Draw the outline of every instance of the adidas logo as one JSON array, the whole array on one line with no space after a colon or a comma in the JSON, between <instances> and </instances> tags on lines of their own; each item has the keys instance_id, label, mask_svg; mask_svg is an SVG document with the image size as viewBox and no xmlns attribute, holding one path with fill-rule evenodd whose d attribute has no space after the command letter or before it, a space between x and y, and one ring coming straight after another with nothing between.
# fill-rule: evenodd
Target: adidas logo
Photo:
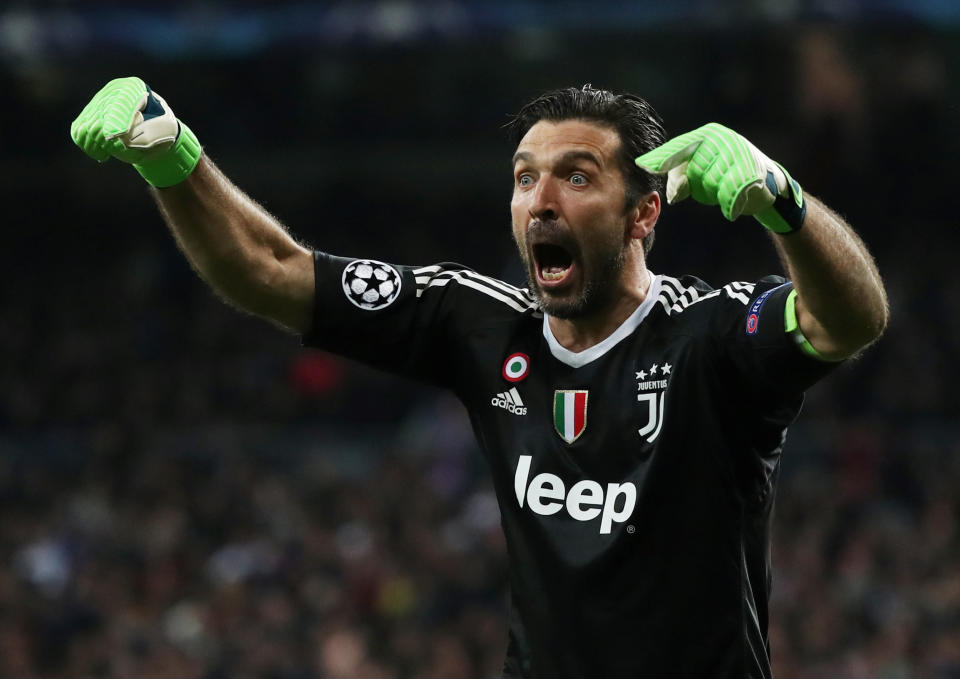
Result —
<instances>
[{"instance_id":1,"label":"adidas logo","mask_svg":"<svg viewBox=\"0 0 960 679\"><path fill-rule=\"evenodd\" d=\"M507 391L498 394L491 399L491 405L502 408L515 415L525 415L527 412L527 407L525 407L521 398L515 387Z\"/></svg>"}]
</instances>

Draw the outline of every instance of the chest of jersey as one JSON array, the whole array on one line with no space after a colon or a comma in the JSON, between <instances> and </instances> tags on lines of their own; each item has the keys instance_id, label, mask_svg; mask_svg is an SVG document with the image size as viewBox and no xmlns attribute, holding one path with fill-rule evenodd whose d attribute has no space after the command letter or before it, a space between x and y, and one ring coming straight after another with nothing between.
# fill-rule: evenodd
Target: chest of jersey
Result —
<instances>
[{"instance_id":1,"label":"chest of jersey","mask_svg":"<svg viewBox=\"0 0 960 679\"><path fill-rule=\"evenodd\" d=\"M661 477L671 466L678 470L689 461L682 450L690 430L683 421L684 409L674 404L685 400L696 410L682 375L695 364L696 345L682 338L659 339L641 330L597 359L574 368L553 356L541 334L514 338L500 346L501 355L471 381L485 395L471 406L472 421L490 464L503 510L520 511L536 520L550 517L549 523L602 536L621 530L637 529L633 518L652 467L659 467ZM489 338L476 337L477 347L489 356Z\"/></svg>"}]
</instances>

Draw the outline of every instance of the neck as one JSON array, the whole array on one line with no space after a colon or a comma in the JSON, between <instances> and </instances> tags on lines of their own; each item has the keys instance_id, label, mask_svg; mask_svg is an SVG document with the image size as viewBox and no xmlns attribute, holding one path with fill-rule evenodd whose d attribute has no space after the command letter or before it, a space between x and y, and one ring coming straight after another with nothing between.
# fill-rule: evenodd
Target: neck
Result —
<instances>
[{"instance_id":1,"label":"neck","mask_svg":"<svg viewBox=\"0 0 960 679\"><path fill-rule=\"evenodd\" d=\"M561 346L575 353L583 351L601 342L612 334L637 308L646 298L652 282L652 276L646 268L644 263L641 259L637 264L624 271L623 284L619 292L608 306L595 314L574 319L562 319L548 316L548 322L553 335Z\"/></svg>"}]
</instances>

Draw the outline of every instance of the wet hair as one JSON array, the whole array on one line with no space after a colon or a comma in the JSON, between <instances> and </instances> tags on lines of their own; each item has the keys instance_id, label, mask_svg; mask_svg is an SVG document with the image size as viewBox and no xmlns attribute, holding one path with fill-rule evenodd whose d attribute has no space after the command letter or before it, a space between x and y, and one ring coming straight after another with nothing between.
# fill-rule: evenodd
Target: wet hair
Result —
<instances>
[{"instance_id":1,"label":"wet hair","mask_svg":"<svg viewBox=\"0 0 960 679\"><path fill-rule=\"evenodd\" d=\"M664 193L664 178L644 171L635 165L634 159L666 142L666 134L661 117L645 99L631 94L618 94L586 84L580 88L570 87L549 91L524 105L505 126L512 142L516 147L533 125L542 120L557 122L568 120L581 120L609 127L617 132L621 142L618 159L625 182L625 211L634 208L644 196L654 190ZM644 254L652 248L655 232L651 231L643 240Z\"/></svg>"}]
</instances>

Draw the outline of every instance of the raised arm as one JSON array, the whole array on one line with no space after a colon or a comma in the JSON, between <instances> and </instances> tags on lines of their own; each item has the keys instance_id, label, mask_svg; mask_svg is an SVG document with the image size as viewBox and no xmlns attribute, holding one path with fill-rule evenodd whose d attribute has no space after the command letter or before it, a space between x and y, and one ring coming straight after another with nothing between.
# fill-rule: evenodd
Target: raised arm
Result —
<instances>
[{"instance_id":1,"label":"raised arm","mask_svg":"<svg viewBox=\"0 0 960 679\"><path fill-rule=\"evenodd\" d=\"M719 205L724 216L731 221L743 215L751 215L770 231L776 247L794 285L796 295L788 304L785 330L796 335L805 351L825 360L840 360L854 355L877 339L887 326L889 314L885 290L876 267L863 242L843 220L817 200L807 195L783 167L771 160L741 135L716 123L712 123L679 136L635 160L637 165L654 173L667 173L667 201L672 204L691 196L702 204Z\"/></svg>"},{"instance_id":2,"label":"raised arm","mask_svg":"<svg viewBox=\"0 0 960 679\"><path fill-rule=\"evenodd\" d=\"M167 103L137 78L124 78L111 81L95 96L71 126L71 137L87 154L102 162L112 157L132 164L152 186L156 201L181 250L204 281L231 304L298 332L305 332L310 326L314 293L313 261L311 251L298 244L273 217L233 185L202 152L194 134L175 118Z\"/></svg>"},{"instance_id":3,"label":"raised arm","mask_svg":"<svg viewBox=\"0 0 960 679\"><path fill-rule=\"evenodd\" d=\"M203 156L187 180L171 187L152 190L163 217L193 268L220 296L235 306L275 322L291 330L302 333L309 329L314 297L313 253L295 241L273 217L231 183L207 157Z\"/></svg>"}]
</instances>

